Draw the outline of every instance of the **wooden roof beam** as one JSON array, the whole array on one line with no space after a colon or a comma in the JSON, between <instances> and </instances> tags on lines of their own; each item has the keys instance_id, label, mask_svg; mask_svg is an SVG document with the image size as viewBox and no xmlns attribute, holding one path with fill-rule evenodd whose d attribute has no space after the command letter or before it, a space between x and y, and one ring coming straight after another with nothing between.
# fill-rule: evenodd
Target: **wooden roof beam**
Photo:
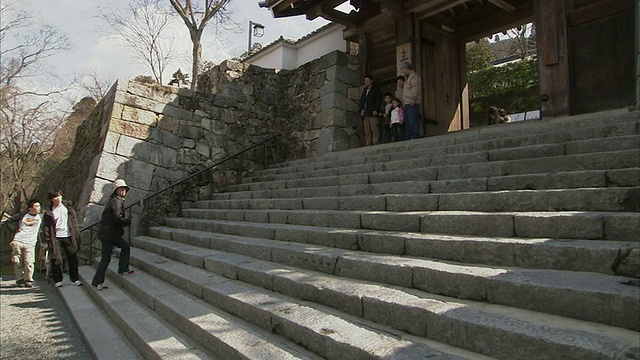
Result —
<instances>
[{"instance_id":1,"label":"wooden roof beam","mask_svg":"<svg viewBox=\"0 0 640 360\"><path fill-rule=\"evenodd\" d=\"M308 20L312 20L320 16L324 13L327 13L331 11L335 11L334 8L344 2L344 0L328 0L324 1L320 0L315 2L312 6L308 8L306 12L306 16Z\"/></svg>"},{"instance_id":2,"label":"wooden roof beam","mask_svg":"<svg viewBox=\"0 0 640 360\"><path fill-rule=\"evenodd\" d=\"M348 14L335 10L330 4L323 3L312 8L306 13L306 17L308 20L312 20L318 17L322 17L325 19L344 25L348 27L353 26L357 27L362 25L365 19L358 13L353 11Z\"/></svg>"},{"instance_id":3,"label":"wooden roof beam","mask_svg":"<svg viewBox=\"0 0 640 360\"><path fill-rule=\"evenodd\" d=\"M506 1L502 0L488 0L489 2L506 11L511 12L515 10L515 7Z\"/></svg>"},{"instance_id":4,"label":"wooden roof beam","mask_svg":"<svg viewBox=\"0 0 640 360\"><path fill-rule=\"evenodd\" d=\"M272 8L272 12L280 12L289 8L290 8L294 7L291 5L297 0L284 0Z\"/></svg>"},{"instance_id":5,"label":"wooden roof beam","mask_svg":"<svg viewBox=\"0 0 640 360\"><path fill-rule=\"evenodd\" d=\"M455 11L453 9L454 7L467 2L470 0L457 0L455 1L449 1L445 4L443 4L437 8L433 8L424 12L420 12L419 14L419 18L422 19L427 18L445 11L448 11L453 12L451 13L455 15Z\"/></svg>"},{"instance_id":6,"label":"wooden roof beam","mask_svg":"<svg viewBox=\"0 0 640 360\"><path fill-rule=\"evenodd\" d=\"M405 12L404 6L402 0L394 0L390 1L385 1L380 4L380 11L385 14L401 19L404 18Z\"/></svg>"}]
</instances>

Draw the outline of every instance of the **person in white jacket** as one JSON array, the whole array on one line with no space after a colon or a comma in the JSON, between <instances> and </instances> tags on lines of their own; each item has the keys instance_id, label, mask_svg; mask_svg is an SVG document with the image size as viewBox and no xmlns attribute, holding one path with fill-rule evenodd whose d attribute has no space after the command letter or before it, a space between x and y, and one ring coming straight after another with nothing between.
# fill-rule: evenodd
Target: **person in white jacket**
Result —
<instances>
[{"instance_id":1,"label":"person in white jacket","mask_svg":"<svg viewBox=\"0 0 640 360\"><path fill-rule=\"evenodd\" d=\"M28 208L27 212L18 214L8 219L6 223L18 222L18 226L12 240L9 245L12 251L11 263L13 263L16 282L16 286L23 286L29 288L33 286L33 280L35 257L35 249L38 239L41 226L42 225L41 206L38 200L33 199L28 201L27 206Z\"/></svg>"}]
</instances>

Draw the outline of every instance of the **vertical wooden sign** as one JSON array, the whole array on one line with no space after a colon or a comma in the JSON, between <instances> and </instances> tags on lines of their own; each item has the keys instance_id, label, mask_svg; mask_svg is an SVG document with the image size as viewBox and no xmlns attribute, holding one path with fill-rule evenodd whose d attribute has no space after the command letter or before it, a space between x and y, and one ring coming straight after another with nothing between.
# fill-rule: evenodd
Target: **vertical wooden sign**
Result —
<instances>
[{"instance_id":1,"label":"vertical wooden sign","mask_svg":"<svg viewBox=\"0 0 640 360\"><path fill-rule=\"evenodd\" d=\"M397 45L396 56L397 59L396 64L396 75L397 75L401 74L400 67L403 61L404 62L411 62L412 56L412 48L411 43L406 43L398 46Z\"/></svg>"}]
</instances>

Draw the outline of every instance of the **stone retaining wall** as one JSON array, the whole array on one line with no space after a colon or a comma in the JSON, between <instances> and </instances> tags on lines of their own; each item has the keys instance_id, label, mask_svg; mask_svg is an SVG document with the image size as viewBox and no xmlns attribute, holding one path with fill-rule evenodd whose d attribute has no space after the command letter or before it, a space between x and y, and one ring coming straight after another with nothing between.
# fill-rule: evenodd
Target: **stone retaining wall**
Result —
<instances>
[{"instance_id":1,"label":"stone retaining wall","mask_svg":"<svg viewBox=\"0 0 640 360\"><path fill-rule=\"evenodd\" d=\"M62 188L75 203L80 205L79 214L82 227L97 221L112 190L112 181L123 177L131 188L128 198L129 204L192 173L240 151L274 134L282 134L284 139L279 151L264 154L261 148L251 152L246 158L226 163L223 170L228 172L221 177L234 180L241 171L253 171L262 168L265 156L278 161L322 155L328 152L358 147L357 126L359 121L357 104L346 96L359 84L357 64L349 63L354 58L337 51L290 71L278 71L230 61L226 61L202 75L198 92L167 86L142 84L128 80L118 81L82 127L93 129L95 136L81 132L75 140L79 143L81 135L93 145L84 151L78 143L69 159L56 172L59 176L48 179L46 188L66 183Z\"/></svg>"}]
</instances>

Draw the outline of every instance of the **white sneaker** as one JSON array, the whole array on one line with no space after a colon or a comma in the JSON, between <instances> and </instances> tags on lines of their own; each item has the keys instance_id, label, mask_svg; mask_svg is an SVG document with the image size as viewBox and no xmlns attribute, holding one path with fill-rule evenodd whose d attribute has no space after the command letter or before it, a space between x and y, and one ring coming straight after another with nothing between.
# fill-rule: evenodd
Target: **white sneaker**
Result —
<instances>
[{"instance_id":1,"label":"white sneaker","mask_svg":"<svg viewBox=\"0 0 640 360\"><path fill-rule=\"evenodd\" d=\"M79 280L75 280L77 281L73 282L73 285L76 286L82 286L82 282Z\"/></svg>"},{"instance_id":2,"label":"white sneaker","mask_svg":"<svg viewBox=\"0 0 640 360\"><path fill-rule=\"evenodd\" d=\"M61 282L56 282L55 285L55 287L59 287L57 288L63 287L63 283Z\"/></svg>"}]
</instances>

